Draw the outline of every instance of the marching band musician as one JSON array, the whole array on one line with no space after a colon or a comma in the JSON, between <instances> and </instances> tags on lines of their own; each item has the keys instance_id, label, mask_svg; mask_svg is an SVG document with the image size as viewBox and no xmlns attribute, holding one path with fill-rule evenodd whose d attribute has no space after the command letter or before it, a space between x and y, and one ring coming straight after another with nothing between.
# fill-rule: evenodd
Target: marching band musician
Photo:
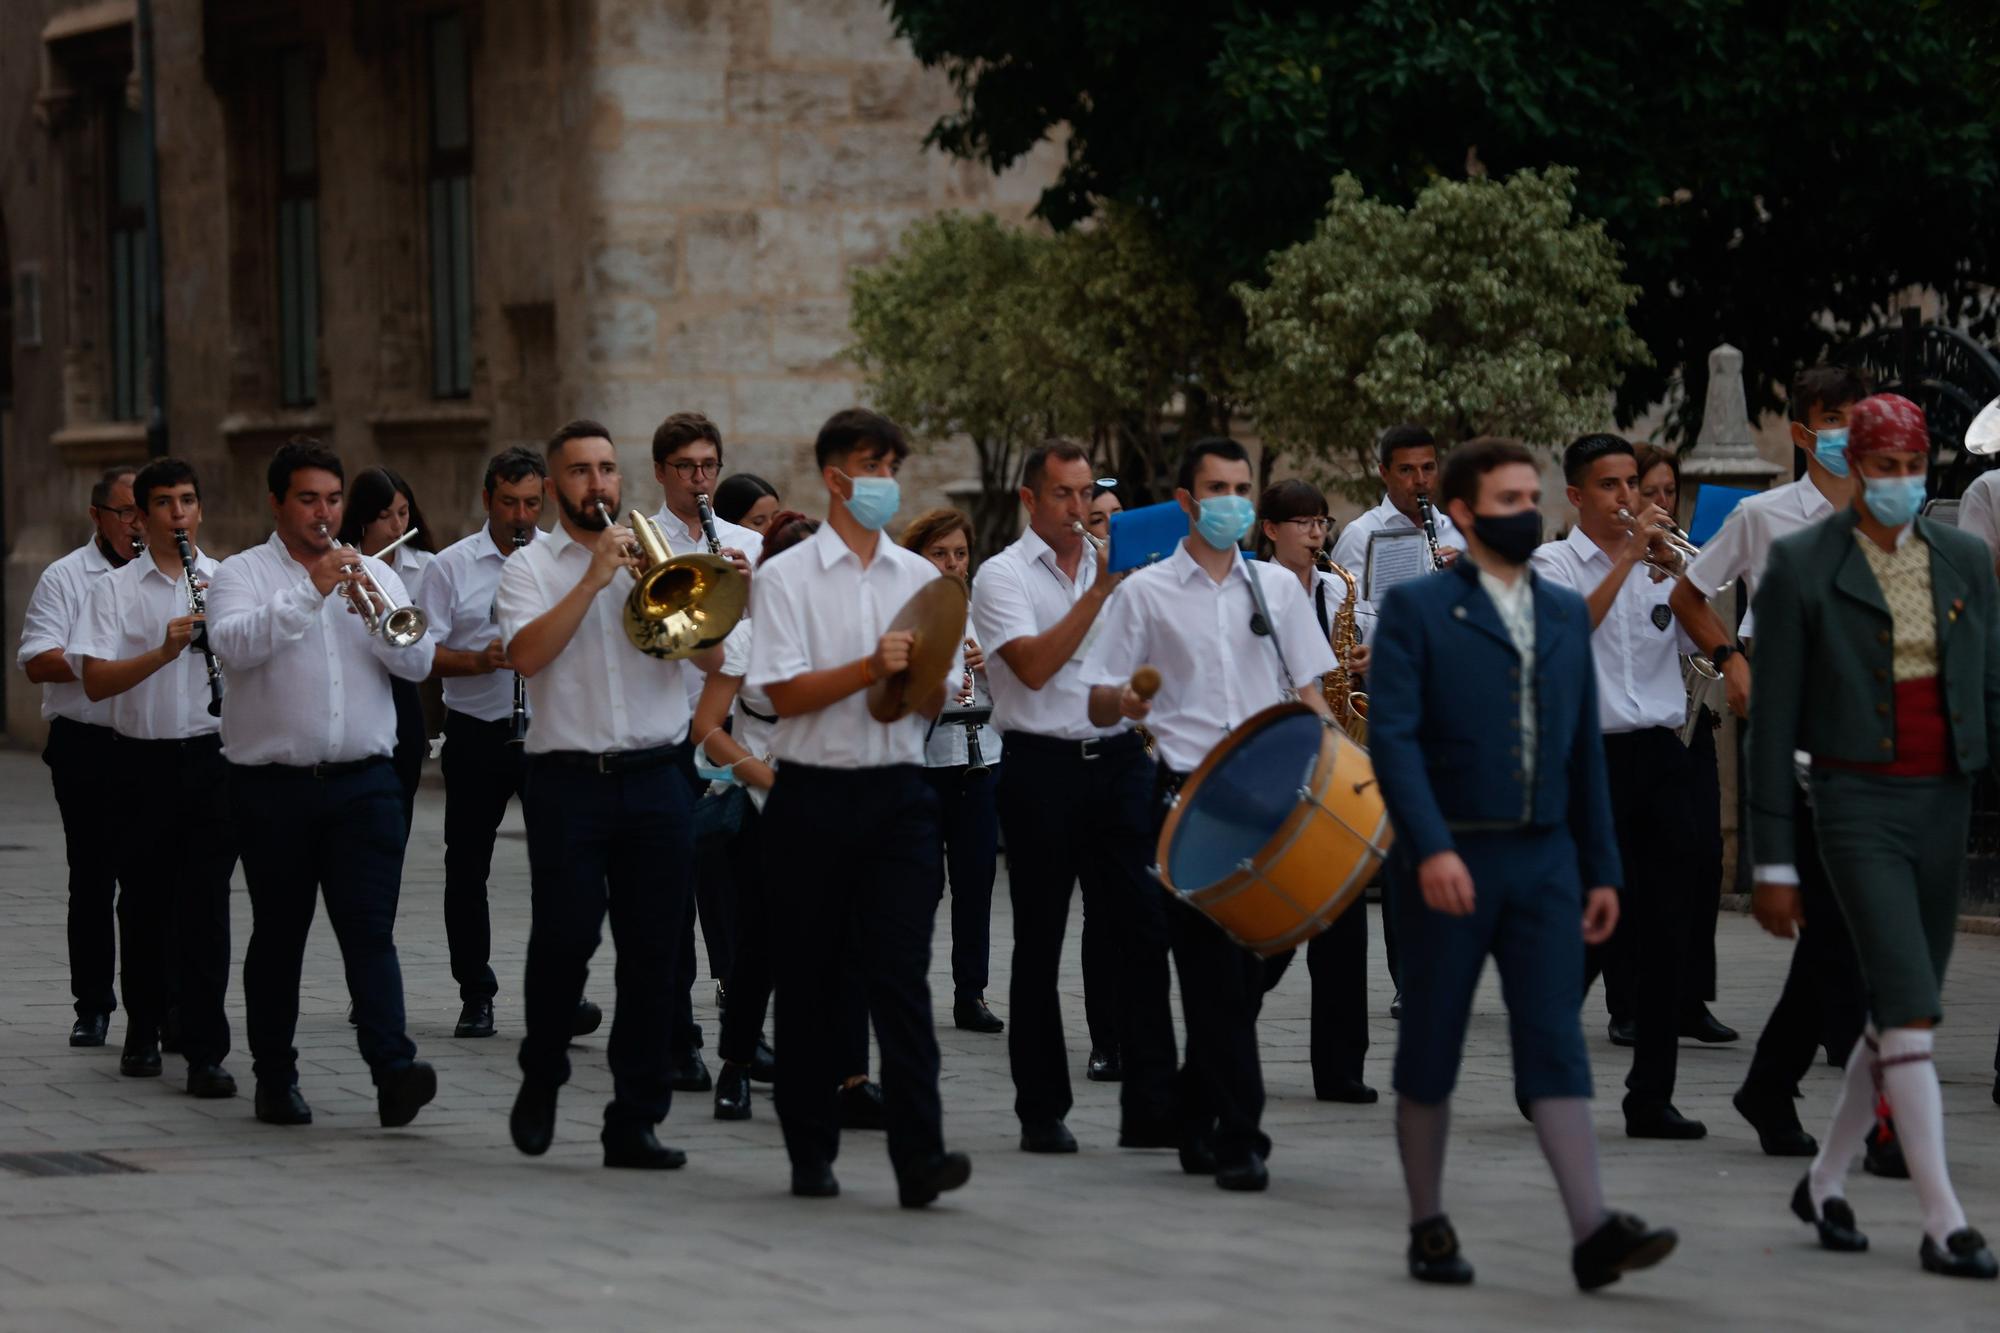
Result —
<instances>
[{"instance_id":1,"label":"marching band musician","mask_svg":"<svg viewBox=\"0 0 2000 1333\"><path fill-rule=\"evenodd\" d=\"M411 605L419 605L426 573L436 556L430 548L431 535L408 482L398 472L380 466L361 470L348 487L338 541L364 552L382 551L415 527L416 532L383 559L401 580ZM392 677L391 685L396 707L397 738L392 760L403 794L403 808L407 839L424 762L429 753L429 740L419 683Z\"/></svg>"},{"instance_id":2,"label":"marching band musician","mask_svg":"<svg viewBox=\"0 0 2000 1333\"><path fill-rule=\"evenodd\" d=\"M116 950L114 916L119 870L112 855L118 843L114 814L118 807L109 704L92 702L64 656L93 584L140 554L141 517L132 499L133 467L111 467L92 486L88 511L93 530L89 541L52 563L40 576L26 608L17 658L29 681L42 687L41 714L49 726L43 759L49 770L63 828L68 870L67 940L75 1018L69 1037L71 1047L103 1046L111 1013L117 1006L114 984Z\"/></svg>"},{"instance_id":3,"label":"marching band musician","mask_svg":"<svg viewBox=\"0 0 2000 1333\"><path fill-rule=\"evenodd\" d=\"M1311 984L1310 1049L1315 1096L1322 1101L1373 1105L1380 1096L1363 1078L1363 1064L1368 1047L1367 978L1368 930L1366 902L1357 902L1306 944L1306 962ZM1331 572L1315 568L1330 529L1329 507L1322 492L1305 481L1291 479L1272 484L1258 500L1258 550L1262 557L1300 579L1323 635L1331 641L1340 609L1348 594L1347 585ZM1367 644L1357 642L1348 668L1351 687L1358 689L1371 657ZM1267 960L1267 985L1275 986L1293 959L1294 949ZM1356 593L1357 633L1360 601Z\"/></svg>"},{"instance_id":4,"label":"marching band musician","mask_svg":"<svg viewBox=\"0 0 2000 1333\"><path fill-rule=\"evenodd\" d=\"M502 568L516 549L537 537L547 471L539 452L516 446L493 457L487 464L481 491L486 523L438 555L427 568L418 600L436 644L432 675L442 679L446 712L441 767L445 783L445 857L444 917L452 975L460 989L462 1008L453 1033L456 1038L485 1038L495 1034L493 1003L499 986L490 965L491 931L486 890L498 828L510 799L522 797L525 749L515 731L528 722L524 695L516 718L517 677L508 663L498 624L497 595ZM584 999L572 1024L572 1035L588 1035L602 1023L599 1007Z\"/></svg>"},{"instance_id":5,"label":"marching band musician","mask_svg":"<svg viewBox=\"0 0 2000 1333\"><path fill-rule=\"evenodd\" d=\"M1240 544L1253 528L1252 470L1247 451L1232 439L1208 438L1191 445L1181 464L1175 498L1188 516L1190 532L1171 557L1127 577L1112 597L1081 670L1091 723L1108 728L1122 719L1146 722L1159 748L1150 834L1156 838L1172 795L1209 752L1252 713L1295 697L1324 717L1328 710L1317 681L1336 664L1297 580L1284 570L1242 559ZM1180 979L1188 1052L1177 1090L1178 1145L1184 1171L1212 1175L1222 1189L1254 1191L1267 1188L1270 1141L1259 1128L1264 1096L1255 1025L1263 991L1263 961L1238 946L1196 909L1155 890L1140 894L1130 948L1156 952L1169 943ZM1150 703L1131 687L1132 674L1143 665L1157 666L1164 682ZM1122 983L1149 988L1131 1002L1158 1005L1165 969L1138 980L1129 966ZM1152 860L1150 840L1139 839L1121 850L1142 857L1128 872L1136 880ZM1138 1073L1133 1050L1125 1053L1128 1086Z\"/></svg>"},{"instance_id":6,"label":"marching band musician","mask_svg":"<svg viewBox=\"0 0 2000 1333\"><path fill-rule=\"evenodd\" d=\"M204 618L192 612L190 579L205 589L218 565L197 546L202 514L199 483L192 466L165 457L148 464L132 481L133 499L142 516L146 547L141 556L96 582L67 653L92 700L110 701L115 757L125 780L143 794L119 832L125 889L119 908L128 1028L119 1072L141 1078L162 1073L158 1036L169 1006L169 974L174 975L187 1092L201 1098L233 1097L237 1082L221 1067L231 1041L224 1005L230 974L229 890L237 848L223 798L225 772L206 663L195 643ZM187 542L192 563L184 565L176 537Z\"/></svg>"},{"instance_id":7,"label":"marching band musician","mask_svg":"<svg viewBox=\"0 0 2000 1333\"><path fill-rule=\"evenodd\" d=\"M1384 497L1377 506L1353 519L1340 534L1333 548L1332 559L1362 581L1358 614L1364 623L1365 637L1372 639L1375 611L1367 584L1370 540L1377 531L1425 531L1423 502L1433 496L1439 471L1438 449L1434 435L1422 425L1407 423L1384 430L1378 442L1378 473L1384 488ZM1431 520L1436 532L1436 555L1442 566L1448 566L1458 558L1465 541L1440 504L1431 509Z\"/></svg>"},{"instance_id":8,"label":"marching band musician","mask_svg":"<svg viewBox=\"0 0 2000 1333\"><path fill-rule=\"evenodd\" d=\"M984 562L973 587L973 637L987 646L993 720L1010 755L995 792L1007 850L1015 938L1009 996L1009 1059L1024 1152L1074 1152L1077 1143L1063 1121L1073 1104L1057 977L1072 888L1079 884L1098 940L1116 950L1125 920L1142 921L1142 901L1160 893L1141 868L1149 862L1152 773L1141 736L1122 718L1100 725L1089 719L1083 656L1118 578L1105 574L1105 549L1089 547L1076 526L1086 521L1093 475L1085 450L1068 440L1051 440L1027 452L1019 492L1028 523L1020 538ZM1150 1007L1092 1023L1091 1075L1108 1053L1123 1065L1121 1145L1137 1147L1176 1146L1170 1087L1175 1051L1164 940L1134 956L1144 980L1126 984L1119 975L1117 951L1098 983L1099 1003L1115 995L1148 1000Z\"/></svg>"},{"instance_id":9,"label":"marching band musician","mask_svg":"<svg viewBox=\"0 0 2000 1333\"><path fill-rule=\"evenodd\" d=\"M1468 555L1451 570L1397 585L1381 605L1371 694L1370 751L1395 834L1390 857L1404 886L1391 898L1402 941L1403 1010L1396 1058L1397 1134L1410 1206L1409 1272L1420 1281L1463 1285L1474 1278L1441 1202L1449 1113L1475 988L1489 953L1499 968L1508 1010L1518 1101L1527 1107L1569 1216L1575 1281L1587 1291L1665 1258L1678 1238L1605 1207L1589 1110L1591 1083L1580 1014L1585 945L1608 939L1617 921L1618 855L1607 802L1586 606L1578 595L1532 575L1529 561L1541 537L1539 472L1532 452L1514 440L1477 439L1453 449L1440 491L1458 530L1471 534Z\"/></svg>"},{"instance_id":10,"label":"marching band musician","mask_svg":"<svg viewBox=\"0 0 2000 1333\"><path fill-rule=\"evenodd\" d=\"M840 1191L831 1167L839 1147L837 1096L843 968L862 982L879 1044L890 1153L902 1207L921 1207L970 1179L970 1158L944 1148L938 1055L927 977L941 866L938 802L922 771L923 733L944 702L943 682L895 723L879 723L866 707L867 687L908 668L915 635L886 629L899 608L940 576L929 562L881 537L900 502L896 473L910 449L899 426L877 413L849 408L830 417L818 434L814 451L829 498L829 518L816 534L761 568L751 589L754 633L746 687L764 691L779 719L770 741L778 773L763 815L767 873L777 903L777 1108L790 1160L793 1195L830 1198ZM813 857L813 874L801 875L791 857L805 849Z\"/></svg>"},{"instance_id":11,"label":"marching band musician","mask_svg":"<svg viewBox=\"0 0 2000 1333\"><path fill-rule=\"evenodd\" d=\"M678 985L676 940L689 904L692 853L691 792L684 774L689 748L688 674L720 664L719 645L687 661L654 658L635 649L623 630L623 609L631 587L622 572L638 563L630 530L605 518L620 511L622 480L609 430L595 422L578 419L559 428L548 442L546 491L558 504L558 526L505 561L496 601L504 652L527 684L535 720L526 737L524 796L532 887L532 913L525 982L526 1032L519 1055L524 1079L509 1121L514 1143L526 1155L544 1154L552 1141L558 1094L571 1072L567 1051L588 968L608 912L617 954L616 1001L607 1056L615 1085L601 1134L605 1167L670 1170L685 1165L685 1153L659 1143L654 1128L668 1115L673 1091L668 1032Z\"/></svg>"},{"instance_id":12,"label":"marching band musician","mask_svg":"<svg viewBox=\"0 0 2000 1333\"><path fill-rule=\"evenodd\" d=\"M1613 824L1625 876L1617 932L1590 955L1585 984L1599 971L1621 970L1634 1024L1636 1045L1623 1106L1628 1136L1685 1140L1703 1137L1707 1127L1673 1107L1680 1029L1689 987L1687 951L1695 850L1692 766L1679 734L1688 705L1679 656L1696 650L1667 605L1674 582L1657 571L1678 568L1681 560L1661 533L1673 516L1639 498L1636 454L1630 443L1613 435L1590 434L1573 441L1562 456L1568 497L1579 518L1567 539L1538 546L1531 562L1536 577L1584 597L1589 616L1599 715Z\"/></svg>"},{"instance_id":13,"label":"marching band musician","mask_svg":"<svg viewBox=\"0 0 2000 1333\"><path fill-rule=\"evenodd\" d=\"M942 840L951 901L952 933L953 1017L956 1028L992 1035L1004 1031L1004 1023L991 1012L984 995L988 977L992 889L997 866L999 832L995 804L996 774L1001 773L1002 743L989 721L969 730L951 721L947 712L931 725L925 746L926 775L939 796ZM902 536L902 545L929 560L943 574L969 584L973 530L970 517L957 509L939 509L912 518ZM948 682L947 698L960 706L991 705L984 653L970 634L964 645L964 672L959 682ZM975 745L982 767L971 767Z\"/></svg>"},{"instance_id":14,"label":"marching band musician","mask_svg":"<svg viewBox=\"0 0 2000 1333\"><path fill-rule=\"evenodd\" d=\"M389 759L397 737L390 680L418 681L429 673L434 649L428 636L400 648L366 626L356 607L373 586L395 608L409 604L402 582L387 566L332 540L343 513L343 469L337 454L301 436L277 448L266 473L275 531L267 542L227 559L217 569L207 600L209 641L229 673L229 696L221 727L229 800L254 919L244 967L246 1025L256 1084L256 1118L277 1125L311 1124L312 1112L298 1089L295 1032L303 950L321 891L343 955L361 1051L376 1082L380 1122L388 1128L408 1124L436 1092L436 1075L406 1035L402 982L393 934L406 836L401 790Z\"/></svg>"}]
</instances>

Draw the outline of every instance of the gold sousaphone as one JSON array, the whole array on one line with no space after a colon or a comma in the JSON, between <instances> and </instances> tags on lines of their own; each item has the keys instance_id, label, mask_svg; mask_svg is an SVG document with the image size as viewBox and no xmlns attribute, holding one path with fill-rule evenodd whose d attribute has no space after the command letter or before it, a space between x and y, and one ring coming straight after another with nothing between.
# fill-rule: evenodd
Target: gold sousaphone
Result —
<instances>
[{"instance_id":1,"label":"gold sousaphone","mask_svg":"<svg viewBox=\"0 0 2000 1333\"><path fill-rule=\"evenodd\" d=\"M964 640L969 601L963 581L942 575L918 590L893 617L887 631L909 630L915 632L908 667L873 683L866 690L869 713L879 722L892 723L907 715L916 705L944 683L953 658Z\"/></svg>"},{"instance_id":2,"label":"gold sousaphone","mask_svg":"<svg viewBox=\"0 0 2000 1333\"><path fill-rule=\"evenodd\" d=\"M721 643L743 616L748 598L748 581L728 558L703 552L674 556L663 534L651 519L633 508L627 519L643 555L644 571L632 570L636 581L624 605L624 627L629 641L644 654L665 660L680 660ZM607 509L598 505L608 524L612 521Z\"/></svg>"}]
</instances>

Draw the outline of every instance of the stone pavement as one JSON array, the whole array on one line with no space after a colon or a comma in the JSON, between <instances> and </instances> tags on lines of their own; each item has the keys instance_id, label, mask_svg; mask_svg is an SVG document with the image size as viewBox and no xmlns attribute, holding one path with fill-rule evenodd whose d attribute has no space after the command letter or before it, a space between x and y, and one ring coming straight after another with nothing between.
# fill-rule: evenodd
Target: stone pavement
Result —
<instances>
[{"instance_id":1,"label":"stone pavement","mask_svg":"<svg viewBox=\"0 0 2000 1333\"><path fill-rule=\"evenodd\" d=\"M601 1036L583 1042L552 1153L524 1159L507 1140L528 894L518 816L511 817L495 868L496 968L503 980L498 1040L458 1042L441 920L441 792L426 789L410 851L399 934L414 1038L441 1075L439 1100L404 1131L382 1131L348 1025L338 955L322 916L308 957L300 1038L303 1084L319 1123L292 1131L255 1124L248 1101L194 1102L171 1080L121 1080L115 1050L69 1050L61 839L44 769L28 754L0 752L0 1151L97 1151L142 1173L47 1178L0 1171L0 1329L927 1329L1218 1328L1246 1321L1282 1328L1639 1328L1990 1329L2000 1322L2000 1289L1933 1278L1917 1270L1918 1206L1908 1185L1858 1176L1851 1195L1877 1251L1852 1258L1821 1253L1784 1206L1802 1165L1765 1159L1727 1105L1748 1050L1684 1048L1680 1105L1712 1126L1707 1142L1683 1146L1625 1141L1614 1096L1625 1064L1590 1007L1607 1180L1615 1202L1682 1229L1682 1248L1664 1267L1587 1298L1572 1289L1563 1217L1528 1128L1511 1105L1503 1013L1491 980L1481 995L1457 1107L1447 1200L1480 1276L1470 1291L1421 1289L1402 1276L1404 1208L1388 1107L1324 1107L1310 1096L1304 968L1296 968L1267 1006L1263 1032L1275 1176L1266 1196L1227 1195L1180 1174L1173 1154L1117 1151L1115 1087L1077 1081L1079 1157L1029 1157L1017 1151L1003 1040L942 1029L948 1139L975 1160L972 1184L921 1214L898 1210L879 1135L848 1136L838 1201L793 1201L771 1104L761 1089L752 1122L718 1124L704 1094L680 1101L661 1136L691 1153L686 1170L653 1176L600 1168L596 1124L608 1092ZM1939 1051L1957 1180L1973 1219L2000 1237L2000 1109L1988 1100L2000 980L2000 939L1960 935ZM1722 925L1723 1019L1754 1032L1781 979L1785 949L1734 916ZM1377 938L1369 1081L1386 1089L1394 1032ZM1084 1056L1074 936L1064 978L1078 1073ZM1806 1121L1817 1130L1836 1082L1821 1068L1806 1082ZM592 994L610 1005L609 957L595 967ZM248 904L237 893L235 957L248 937ZM993 996L1004 1002L1008 958L996 947ZM994 938L1009 938L1003 880ZM248 1057L240 1050L229 1063L248 1088ZM712 987L697 989L712 1036Z\"/></svg>"}]
</instances>

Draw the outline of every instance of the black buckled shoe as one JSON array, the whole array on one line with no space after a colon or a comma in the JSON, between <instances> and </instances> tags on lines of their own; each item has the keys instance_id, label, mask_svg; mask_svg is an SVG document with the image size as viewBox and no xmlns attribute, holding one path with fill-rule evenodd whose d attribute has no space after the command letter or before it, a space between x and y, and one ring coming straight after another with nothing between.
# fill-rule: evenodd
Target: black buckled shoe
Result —
<instances>
[{"instance_id":1,"label":"black buckled shoe","mask_svg":"<svg viewBox=\"0 0 2000 1333\"><path fill-rule=\"evenodd\" d=\"M1790 1098L1770 1099L1759 1097L1746 1088L1738 1091L1732 1099L1733 1106L1757 1132L1761 1149L1767 1155L1777 1157L1811 1157L1818 1152L1817 1140L1803 1130Z\"/></svg>"},{"instance_id":2,"label":"black buckled shoe","mask_svg":"<svg viewBox=\"0 0 2000 1333\"><path fill-rule=\"evenodd\" d=\"M1102 1051L1094 1048L1090 1054L1086 1070L1086 1077L1089 1081L1117 1083L1122 1081L1122 1060L1118 1050ZM2000 1084L1996 1084L1996 1100L2000 1100Z\"/></svg>"},{"instance_id":3,"label":"black buckled shoe","mask_svg":"<svg viewBox=\"0 0 2000 1333\"><path fill-rule=\"evenodd\" d=\"M713 1081L699 1048L690 1051L673 1059L671 1082L672 1090L678 1092L705 1092L712 1089Z\"/></svg>"},{"instance_id":4,"label":"black buckled shoe","mask_svg":"<svg viewBox=\"0 0 2000 1333\"><path fill-rule=\"evenodd\" d=\"M552 1142L556 1111L560 1085L530 1079L523 1082L511 1111L509 1122L510 1134L517 1149L526 1155L537 1156L546 1153Z\"/></svg>"},{"instance_id":5,"label":"black buckled shoe","mask_svg":"<svg viewBox=\"0 0 2000 1333\"><path fill-rule=\"evenodd\" d=\"M991 1010L983 997L975 997L971 999L959 999L954 1002L953 1011L954 1025L960 1029L986 1034L997 1034L1004 1031L1005 1025Z\"/></svg>"},{"instance_id":6,"label":"black buckled shoe","mask_svg":"<svg viewBox=\"0 0 2000 1333\"><path fill-rule=\"evenodd\" d=\"M748 1070L750 1079L754 1082L766 1084L774 1084L777 1068L774 1051L761 1032L756 1043Z\"/></svg>"},{"instance_id":7,"label":"black buckled shoe","mask_svg":"<svg viewBox=\"0 0 2000 1333\"><path fill-rule=\"evenodd\" d=\"M495 1035L494 1009L490 999L465 1000L454 1030L454 1037L462 1039L490 1038Z\"/></svg>"},{"instance_id":8,"label":"black buckled shoe","mask_svg":"<svg viewBox=\"0 0 2000 1333\"><path fill-rule=\"evenodd\" d=\"M1703 1003L1691 1011L1684 1017L1680 1027L1679 1036L1684 1039L1690 1039L1707 1044L1714 1044L1734 1042L1740 1039L1740 1033L1717 1020Z\"/></svg>"},{"instance_id":9,"label":"black buckled shoe","mask_svg":"<svg viewBox=\"0 0 2000 1333\"><path fill-rule=\"evenodd\" d=\"M1977 1230L1966 1226L1947 1236L1945 1246L1940 1247L1926 1234L1920 1248L1920 1263L1925 1270L1945 1276L1991 1280L2000 1272L1994 1256Z\"/></svg>"},{"instance_id":10,"label":"black buckled shoe","mask_svg":"<svg viewBox=\"0 0 2000 1333\"><path fill-rule=\"evenodd\" d=\"M716 1083L714 1101L714 1119L726 1121L742 1121L752 1118L750 1076L747 1067L728 1061L723 1061Z\"/></svg>"},{"instance_id":11,"label":"black buckled shoe","mask_svg":"<svg viewBox=\"0 0 2000 1333\"><path fill-rule=\"evenodd\" d=\"M158 1077L162 1072L161 1050L155 1037L148 1033L128 1033L121 1052L119 1067L120 1074L127 1077Z\"/></svg>"},{"instance_id":12,"label":"black buckled shoe","mask_svg":"<svg viewBox=\"0 0 2000 1333\"><path fill-rule=\"evenodd\" d=\"M1262 1192L1268 1188L1269 1174L1262 1156L1253 1150L1246 1158L1226 1165L1218 1164L1214 1173L1215 1183L1219 1189L1235 1192Z\"/></svg>"},{"instance_id":13,"label":"black buckled shoe","mask_svg":"<svg viewBox=\"0 0 2000 1333\"><path fill-rule=\"evenodd\" d=\"M1686 1141L1704 1138L1708 1130L1703 1122L1686 1117L1670 1103L1630 1104L1625 1109L1627 1137Z\"/></svg>"},{"instance_id":14,"label":"black buckled shoe","mask_svg":"<svg viewBox=\"0 0 2000 1333\"><path fill-rule=\"evenodd\" d=\"M905 1208L923 1208L937 1198L941 1193L957 1189L967 1183L972 1172L969 1156L960 1152L936 1152L927 1155L897 1173L899 1204Z\"/></svg>"},{"instance_id":15,"label":"black buckled shoe","mask_svg":"<svg viewBox=\"0 0 2000 1333\"><path fill-rule=\"evenodd\" d=\"M1078 1151L1077 1141L1060 1118L1022 1122L1020 1147L1023 1152L1042 1154L1072 1154Z\"/></svg>"},{"instance_id":16,"label":"black buckled shoe","mask_svg":"<svg viewBox=\"0 0 2000 1333\"><path fill-rule=\"evenodd\" d=\"M841 1128L848 1130L886 1130L886 1113L882 1089L870 1079L858 1083L843 1087L837 1095Z\"/></svg>"},{"instance_id":17,"label":"black buckled shoe","mask_svg":"<svg viewBox=\"0 0 2000 1333\"><path fill-rule=\"evenodd\" d=\"M1612 1018L1607 1025L1607 1036L1612 1045L1625 1048L1636 1047L1636 1022L1631 1019Z\"/></svg>"},{"instance_id":18,"label":"black buckled shoe","mask_svg":"<svg viewBox=\"0 0 2000 1333\"><path fill-rule=\"evenodd\" d=\"M421 1108L436 1098L437 1082L434 1068L426 1061L413 1061L409 1066L383 1072L377 1079L378 1111L379 1124L386 1128L398 1128L412 1123Z\"/></svg>"},{"instance_id":19,"label":"black buckled shoe","mask_svg":"<svg viewBox=\"0 0 2000 1333\"><path fill-rule=\"evenodd\" d=\"M1210 1140L1205 1137L1191 1140L1183 1139L1177 1145L1180 1164L1184 1174L1213 1176L1217 1170L1217 1160Z\"/></svg>"},{"instance_id":20,"label":"black buckled shoe","mask_svg":"<svg viewBox=\"0 0 2000 1333\"><path fill-rule=\"evenodd\" d=\"M282 1126L304 1126L313 1123L312 1111L296 1085L272 1086L259 1084L254 1094L254 1112L256 1120L268 1124Z\"/></svg>"},{"instance_id":21,"label":"black buckled shoe","mask_svg":"<svg viewBox=\"0 0 2000 1333\"><path fill-rule=\"evenodd\" d=\"M603 1023L603 1012L600 1006L586 998L580 1001L573 1016L570 1032L572 1038L587 1036L595 1032ZM708 1085L705 1081L702 1088L697 1090L706 1090Z\"/></svg>"},{"instance_id":22,"label":"black buckled shoe","mask_svg":"<svg viewBox=\"0 0 2000 1333\"><path fill-rule=\"evenodd\" d=\"M794 1196L804 1198L832 1198L840 1195L840 1187L830 1165L825 1163L817 1163L806 1166L794 1166L792 1170L790 1191Z\"/></svg>"},{"instance_id":23,"label":"black buckled shoe","mask_svg":"<svg viewBox=\"0 0 2000 1333\"><path fill-rule=\"evenodd\" d=\"M1411 1225L1407 1261L1411 1277L1421 1282L1449 1285L1467 1285L1474 1281L1474 1269L1462 1255L1455 1231L1446 1215L1439 1215Z\"/></svg>"},{"instance_id":24,"label":"black buckled shoe","mask_svg":"<svg viewBox=\"0 0 2000 1333\"><path fill-rule=\"evenodd\" d=\"M238 1090L237 1080L217 1063L190 1066L186 1078L186 1092L199 1099L223 1099L236 1097Z\"/></svg>"},{"instance_id":25,"label":"black buckled shoe","mask_svg":"<svg viewBox=\"0 0 2000 1333\"><path fill-rule=\"evenodd\" d=\"M1632 1214L1613 1211L1596 1231L1573 1248L1572 1263L1573 1274L1580 1290L1593 1291L1615 1282L1626 1273L1651 1267L1665 1259L1677 1245L1677 1233L1670 1228L1652 1229Z\"/></svg>"},{"instance_id":26,"label":"black buckled shoe","mask_svg":"<svg viewBox=\"0 0 2000 1333\"><path fill-rule=\"evenodd\" d=\"M109 1013L95 1013L80 1016L75 1020L69 1035L69 1046L74 1047L100 1047L105 1044L108 1033Z\"/></svg>"},{"instance_id":27,"label":"black buckled shoe","mask_svg":"<svg viewBox=\"0 0 2000 1333\"><path fill-rule=\"evenodd\" d=\"M1830 1251L1849 1253L1865 1252L1870 1246L1865 1234L1859 1232L1852 1208L1843 1197L1831 1197L1816 1213L1811 1199L1809 1175L1801 1178L1790 1201L1790 1207L1795 1216L1816 1228L1821 1247Z\"/></svg>"},{"instance_id":28,"label":"black buckled shoe","mask_svg":"<svg viewBox=\"0 0 2000 1333\"><path fill-rule=\"evenodd\" d=\"M608 1168L648 1170L670 1170L682 1168L688 1160L685 1151L660 1144L652 1126L643 1124L623 1124L616 1126L608 1126L602 1131L603 1165Z\"/></svg>"}]
</instances>

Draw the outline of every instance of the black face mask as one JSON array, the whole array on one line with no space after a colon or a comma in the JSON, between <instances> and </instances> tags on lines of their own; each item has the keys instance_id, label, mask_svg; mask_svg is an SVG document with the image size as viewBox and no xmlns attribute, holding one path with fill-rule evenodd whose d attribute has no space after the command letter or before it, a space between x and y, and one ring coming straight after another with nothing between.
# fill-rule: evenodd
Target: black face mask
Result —
<instances>
[{"instance_id":1,"label":"black face mask","mask_svg":"<svg viewBox=\"0 0 2000 1333\"><path fill-rule=\"evenodd\" d=\"M1530 509L1519 513L1503 516L1473 515L1473 535L1486 547L1509 565L1525 565L1542 539L1541 517L1538 510Z\"/></svg>"}]
</instances>

